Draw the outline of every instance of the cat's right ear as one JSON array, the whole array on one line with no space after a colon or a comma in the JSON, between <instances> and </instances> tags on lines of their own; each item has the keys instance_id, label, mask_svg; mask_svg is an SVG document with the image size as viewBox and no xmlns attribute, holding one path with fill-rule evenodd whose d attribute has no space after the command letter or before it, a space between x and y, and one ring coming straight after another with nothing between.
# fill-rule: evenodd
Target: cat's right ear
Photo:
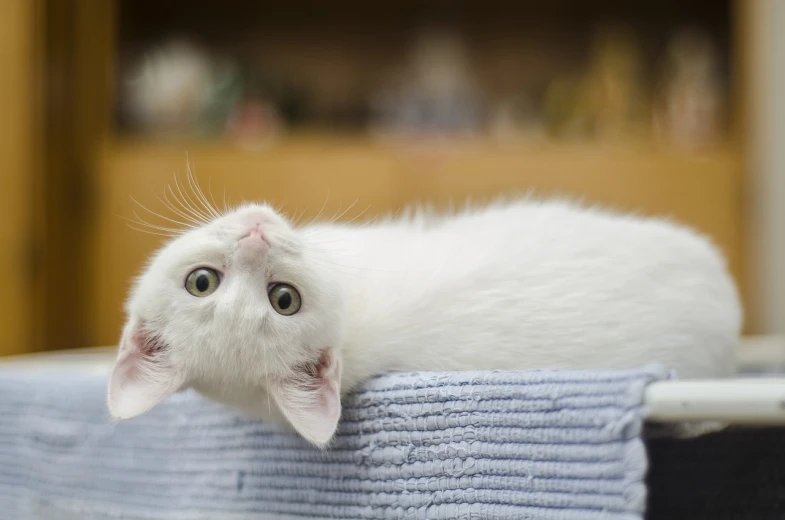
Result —
<instances>
[{"instance_id":1,"label":"cat's right ear","mask_svg":"<svg viewBox=\"0 0 785 520\"><path fill-rule=\"evenodd\" d=\"M111 415L118 419L129 419L147 412L182 387L186 380L183 372L171 363L168 346L157 336L145 328L143 324L129 324L123 334L118 355L108 386L107 402Z\"/></svg>"}]
</instances>

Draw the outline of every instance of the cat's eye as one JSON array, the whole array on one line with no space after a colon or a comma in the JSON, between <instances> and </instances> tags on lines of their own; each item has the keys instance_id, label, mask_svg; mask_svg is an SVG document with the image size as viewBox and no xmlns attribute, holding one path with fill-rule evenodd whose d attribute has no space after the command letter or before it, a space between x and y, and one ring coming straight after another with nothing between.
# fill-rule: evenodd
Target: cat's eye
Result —
<instances>
[{"instance_id":1,"label":"cat's eye","mask_svg":"<svg viewBox=\"0 0 785 520\"><path fill-rule=\"evenodd\" d=\"M185 284L185 288L191 295L199 297L204 297L213 293L218 287L220 283L220 278L216 270L205 268L200 268L191 272L186 279Z\"/></svg>"},{"instance_id":2,"label":"cat's eye","mask_svg":"<svg viewBox=\"0 0 785 520\"><path fill-rule=\"evenodd\" d=\"M301 298L299 293L293 286L283 283L279 283L272 286L268 292L269 300L275 311L282 315L287 316L293 315L299 311L301 306Z\"/></svg>"}]
</instances>

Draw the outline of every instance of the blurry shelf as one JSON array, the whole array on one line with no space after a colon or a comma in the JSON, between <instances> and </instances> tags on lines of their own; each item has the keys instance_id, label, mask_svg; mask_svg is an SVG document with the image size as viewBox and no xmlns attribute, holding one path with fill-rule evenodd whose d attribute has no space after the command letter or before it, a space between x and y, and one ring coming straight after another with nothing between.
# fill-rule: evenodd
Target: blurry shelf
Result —
<instances>
[{"instance_id":1,"label":"blurry shelf","mask_svg":"<svg viewBox=\"0 0 785 520\"><path fill-rule=\"evenodd\" d=\"M297 134L258 148L246 147L230 141L212 140L162 140L129 138L109 140L105 149L105 158L110 162L131 160L168 162L175 160L185 165L186 155L196 161L226 160L230 164L257 160L262 168L270 161L285 159L296 163L311 162L324 165L324 160L374 157L387 160L401 160L416 167L421 164L438 169L459 160L480 158L489 161L480 173L484 176L493 173L494 168L511 164L521 168L523 176L529 165L541 166L543 162L581 170L574 173L585 175L587 169L600 165L622 165L654 163L668 163L689 169L696 165L726 165L737 163L741 153L732 145L720 145L700 150L689 150L638 142L625 144L540 142L525 140L495 140L487 138L424 141L382 140L360 135L339 135Z\"/></svg>"},{"instance_id":2,"label":"blurry shelf","mask_svg":"<svg viewBox=\"0 0 785 520\"><path fill-rule=\"evenodd\" d=\"M505 142L486 139L466 139L436 142L413 141L408 143L384 141L363 136L299 134L278 141L263 149L249 149L230 142L123 140L110 141L105 149L102 170L117 184L136 193L137 189L163 188L176 175L184 176L188 158L199 180L221 191L225 188L246 198L285 199L320 209L328 193L372 205L378 211L386 211L410 202L425 201L437 204L527 192L568 195L634 210L641 210L689 217L704 210L713 213L736 203L741 176L741 155L733 146L721 146L696 152L643 143L621 144Z\"/></svg>"},{"instance_id":3,"label":"blurry shelf","mask_svg":"<svg viewBox=\"0 0 785 520\"><path fill-rule=\"evenodd\" d=\"M166 208L158 199L175 174L184 181L187 154L204 191L222 206L224 191L230 204L250 200L268 201L291 216L329 218L342 215L343 220L371 218L375 214L395 211L407 203L428 202L440 206L471 200L486 200L495 196L530 193L565 195L630 211L667 216L705 232L726 252L734 275L741 277L741 156L730 146L695 154L646 145L623 145L503 143L486 140L464 140L436 151L430 147L399 147L363 136L325 136L317 134L299 134L286 138L263 150L249 150L230 143L189 141L111 140L103 148L95 184L97 188L93 235L94 265L86 267L100 283L94 285L89 314L95 323L95 343L113 341L123 322L118 303L125 298L130 281L163 238L132 230L121 217L134 218L135 211L154 222L166 223L146 214L130 200L129 195L154 211L164 213Z\"/></svg>"},{"instance_id":4,"label":"blurry shelf","mask_svg":"<svg viewBox=\"0 0 785 520\"><path fill-rule=\"evenodd\" d=\"M200 181L221 193L224 188L244 199L288 200L317 212L328 194L370 205L374 211L387 211L411 202L424 201L439 204L533 191L542 195L561 194L638 211L647 211L684 218L693 225L716 228L723 212L736 212L741 178L741 154L731 145L693 152L641 143L622 145L590 144L539 144L531 142L503 142L486 139L464 139L455 141L396 143L359 136L300 134L280 140L263 149L252 150L229 142L124 140L109 141L104 151L102 172L112 180L107 185L141 196L140 190L161 189L177 175L183 179L188 159Z\"/></svg>"},{"instance_id":5,"label":"blurry shelf","mask_svg":"<svg viewBox=\"0 0 785 520\"><path fill-rule=\"evenodd\" d=\"M312 217L324 206L337 211L356 200L361 208L369 207L369 215L398 209L402 205L423 201L438 205L517 194L564 195L623 209L672 217L711 234L723 247L735 248L740 216L741 154L729 145L696 153L643 144L613 145L591 144L544 144L468 139L428 147L419 142L404 146L360 136L327 136L316 134L298 134L256 151L230 143L129 140L110 141L105 149L102 171L109 181L102 184L109 190L102 199L122 208L127 204L116 197L150 199L151 190L161 192L175 174L184 179L187 155L200 182L216 194L228 191L231 200L263 200L290 205Z\"/></svg>"}]
</instances>

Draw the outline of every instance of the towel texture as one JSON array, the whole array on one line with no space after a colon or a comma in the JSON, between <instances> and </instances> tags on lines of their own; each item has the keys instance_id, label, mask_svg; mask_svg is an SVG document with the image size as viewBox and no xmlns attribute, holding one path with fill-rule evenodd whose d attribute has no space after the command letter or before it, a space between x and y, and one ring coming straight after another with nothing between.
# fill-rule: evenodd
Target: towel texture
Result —
<instances>
[{"instance_id":1,"label":"towel texture","mask_svg":"<svg viewBox=\"0 0 785 520\"><path fill-rule=\"evenodd\" d=\"M0 517L18 520L153 519L179 520L297 518L377 519L382 518L446 519L642 519L646 501L646 449L641 439L643 390L648 383L666 376L656 369L624 372L570 372L548 371L396 374L373 379L346 400L339 434L330 450L319 451L285 430L234 414L189 392L179 393L143 417L119 423L111 422L104 405L105 379L100 376L0 375Z\"/></svg>"}]
</instances>

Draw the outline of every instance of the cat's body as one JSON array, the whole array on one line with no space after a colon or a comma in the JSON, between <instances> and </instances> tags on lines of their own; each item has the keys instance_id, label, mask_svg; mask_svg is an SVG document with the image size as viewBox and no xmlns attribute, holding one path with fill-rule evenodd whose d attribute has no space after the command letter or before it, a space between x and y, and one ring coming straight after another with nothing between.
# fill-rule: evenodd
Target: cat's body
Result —
<instances>
[{"instance_id":1,"label":"cat's body","mask_svg":"<svg viewBox=\"0 0 785 520\"><path fill-rule=\"evenodd\" d=\"M383 370L408 371L520 368L631 368L652 361L676 368L681 378L725 376L733 371L732 353L739 334L740 315L734 287L725 270L724 261L706 240L690 232L656 220L643 220L584 210L562 203L526 203L492 207L449 218L424 218L363 227L329 225L314 228L313 236L322 243L345 287L346 309L342 343L345 389Z\"/></svg>"},{"instance_id":2,"label":"cat's body","mask_svg":"<svg viewBox=\"0 0 785 520\"><path fill-rule=\"evenodd\" d=\"M268 206L248 206L178 238L159 253L129 301L129 320L110 392L110 407L118 418L140 414L177 389L190 386L213 398L262 417L282 415L313 443L324 444L333 434L340 412L338 397L372 375L390 371L434 371L547 368L580 369L622 369L658 363L675 370L681 378L725 377L733 374L742 318L736 290L722 257L704 237L664 221L619 215L558 201L519 200L442 216L423 213L364 225L316 224L294 229ZM220 285L208 296L196 298L182 288L185 276L203 264L221 273ZM301 309L288 317L270 308L277 282L291 283L303 300Z\"/></svg>"}]
</instances>

